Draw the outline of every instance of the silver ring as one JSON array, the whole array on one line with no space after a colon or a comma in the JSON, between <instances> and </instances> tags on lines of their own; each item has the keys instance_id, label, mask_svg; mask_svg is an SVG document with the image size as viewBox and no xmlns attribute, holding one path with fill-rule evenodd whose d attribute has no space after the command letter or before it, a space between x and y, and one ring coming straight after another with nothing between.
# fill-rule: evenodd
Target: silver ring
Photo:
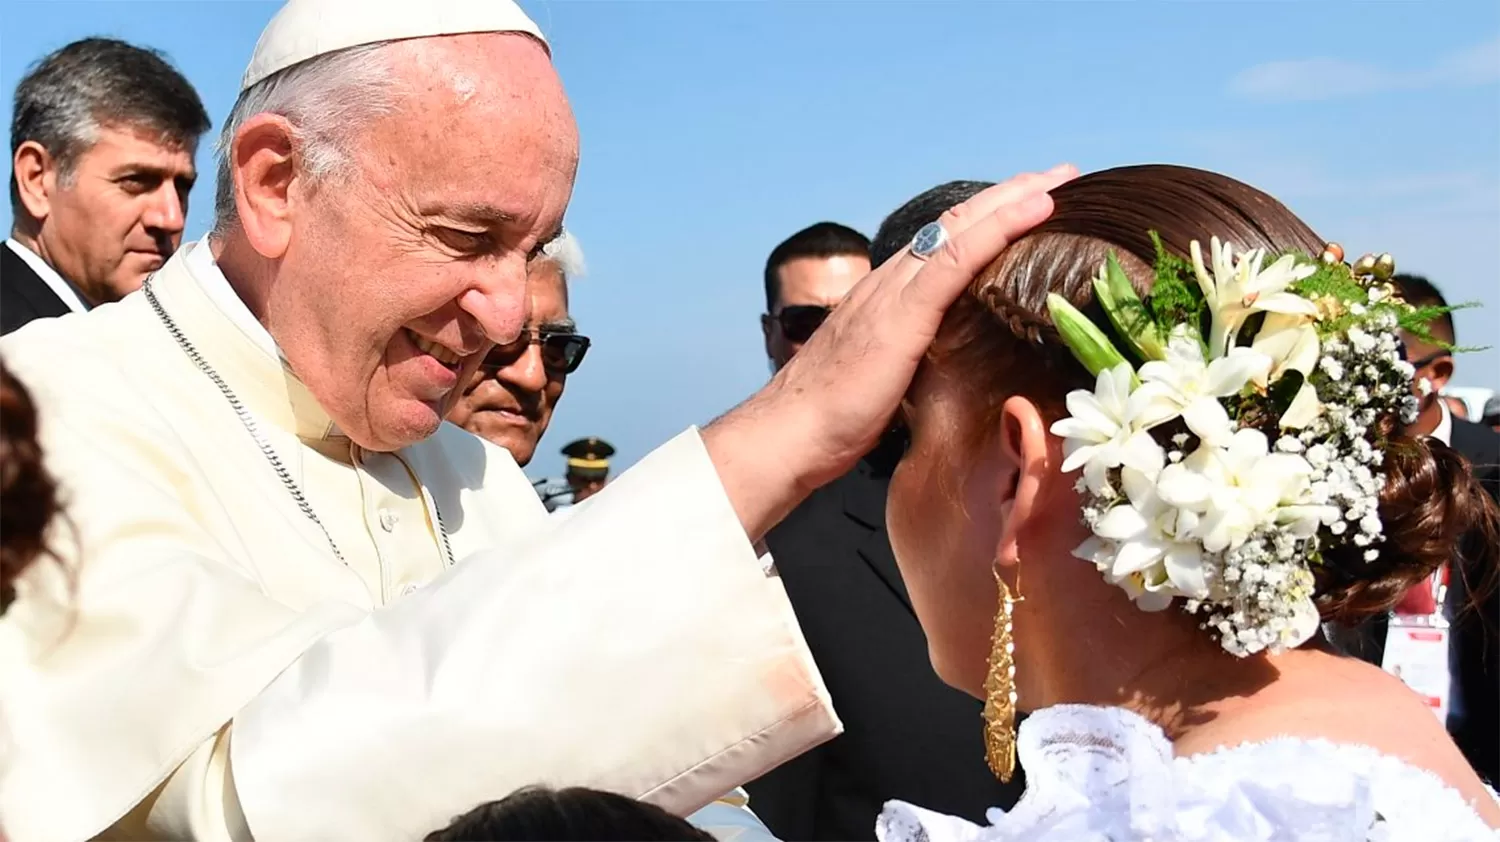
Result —
<instances>
[{"instance_id":1,"label":"silver ring","mask_svg":"<svg viewBox=\"0 0 1500 842\"><path fill-rule=\"evenodd\" d=\"M940 222L934 221L923 226L914 236L910 245L911 254L920 259L925 260L942 248L948 241L948 233Z\"/></svg>"}]
</instances>

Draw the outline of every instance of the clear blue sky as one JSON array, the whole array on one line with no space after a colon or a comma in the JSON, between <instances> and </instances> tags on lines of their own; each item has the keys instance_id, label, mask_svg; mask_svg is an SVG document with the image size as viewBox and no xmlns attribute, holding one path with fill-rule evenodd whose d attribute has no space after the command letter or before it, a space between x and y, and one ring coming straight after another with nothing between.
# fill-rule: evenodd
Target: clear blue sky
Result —
<instances>
[{"instance_id":1,"label":"clear blue sky","mask_svg":"<svg viewBox=\"0 0 1500 842\"><path fill-rule=\"evenodd\" d=\"M578 435L597 434L615 442L626 465L689 424L706 422L753 391L768 377L756 316L763 310L761 271L768 250L790 232L819 219L839 220L872 233L883 215L928 186L953 178L994 179L1068 159L1087 171L1125 163L1174 162L1217 169L1267 189L1352 253L1390 251L1403 269L1430 274L1453 300L1483 300L1489 309L1459 314L1460 342L1500 345L1500 4L1491 0L1420 2L774 2L521 0L547 32L582 129L582 166L568 221L585 248L591 272L573 287L574 312L596 346L570 384L531 474L558 472L557 448ZM0 106L9 114L11 92L29 62L74 38L103 33L164 50L198 87L217 126L232 103L244 64L275 2L0 0ZM1500 388L1500 349L1459 359L1460 383ZM194 192L188 235L204 232L211 212L211 177ZM210 143L199 154L199 169L212 173Z\"/></svg>"}]
</instances>

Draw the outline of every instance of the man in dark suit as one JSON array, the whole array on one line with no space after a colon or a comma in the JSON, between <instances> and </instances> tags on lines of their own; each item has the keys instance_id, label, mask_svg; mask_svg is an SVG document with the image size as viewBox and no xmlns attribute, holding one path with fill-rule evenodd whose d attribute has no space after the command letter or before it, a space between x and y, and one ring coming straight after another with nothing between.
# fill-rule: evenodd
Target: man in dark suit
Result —
<instances>
[{"instance_id":1,"label":"man in dark suit","mask_svg":"<svg viewBox=\"0 0 1500 842\"><path fill-rule=\"evenodd\" d=\"M1446 606L1451 621L1450 662L1454 677L1453 713L1448 723L1450 732L1475 769L1493 786L1500 787L1500 587L1494 570L1481 570L1471 564L1451 577ZM1500 503L1500 434L1485 426L1455 418L1451 445L1470 460L1476 476L1493 497Z\"/></svg>"},{"instance_id":2,"label":"man in dark suit","mask_svg":"<svg viewBox=\"0 0 1500 842\"><path fill-rule=\"evenodd\" d=\"M781 838L792 840L873 839L875 821L885 801L897 798L981 822L988 807L1013 805L1022 785L1019 778L1001 786L985 765L980 702L943 684L931 668L925 637L917 620L886 536L885 507L890 477L905 448L904 434L895 430L851 472L816 492L769 534L766 540L799 622L845 728L844 734L746 785L752 810ZM766 266L767 315L763 319L769 357L778 369L870 266L867 240L850 229L822 222L790 238L773 252ZM877 263L906 245L917 229L986 185L966 183L943 186L914 200L886 221L874 247Z\"/></svg>"},{"instance_id":3,"label":"man in dark suit","mask_svg":"<svg viewBox=\"0 0 1500 842\"><path fill-rule=\"evenodd\" d=\"M1500 784L1500 603L1493 579L1495 574L1473 562L1476 554L1465 549L1481 537L1471 534L1458 548L1447 574L1448 586L1441 613L1449 623L1449 663L1450 681L1448 730L1477 772L1492 784ZM1418 418L1404 430L1408 436L1428 436L1452 447L1470 462L1475 476L1491 497L1500 502L1500 433L1455 416L1441 394L1455 372L1451 347L1457 342L1452 316L1442 316L1428 326L1436 344L1403 332L1401 338L1406 359L1415 367L1414 384L1419 404ZM1376 665L1383 665L1390 628L1390 617L1380 616L1354 629L1335 631L1334 640L1349 653ZM1426 277L1399 273L1391 281L1406 302L1418 306L1448 306L1441 293ZM1397 608L1398 612L1423 603L1433 584L1420 583Z\"/></svg>"},{"instance_id":4,"label":"man in dark suit","mask_svg":"<svg viewBox=\"0 0 1500 842\"><path fill-rule=\"evenodd\" d=\"M35 319L55 317L86 308L75 294L74 299L77 303L70 306L56 291L43 280L43 275L29 265L22 255L34 256L11 246L9 240L0 249L0 334L8 333Z\"/></svg>"},{"instance_id":5,"label":"man in dark suit","mask_svg":"<svg viewBox=\"0 0 1500 842\"><path fill-rule=\"evenodd\" d=\"M1450 622L1450 656L1451 686L1449 730L1476 770L1493 784L1500 783L1500 605L1492 579L1494 571L1476 569L1470 561L1474 554L1460 550L1448 575L1449 586L1443 610ZM1451 314L1430 323L1431 336L1443 344L1434 344L1412 335L1401 336L1406 356L1414 366L1419 402L1419 417L1405 432L1432 437L1454 448L1471 463L1475 476L1495 500L1500 501L1500 432L1455 416L1441 395L1454 374L1454 356L1445 346L1456 345L1456 334ZM1432 282L1421 276L1400 273L1391 280L1406 302L1418 306L1447 306L1446 300ZM1383 654L1383 635L1376 653Z\"/></svg>"},{"instance_id":6,"label":"man in dark suit","mask_svg":"<svg viewBox=\"0 0 1500 842\"><path fill-rule=\"evenodd\" d=\"M135 290L178 246L185 222L188 193L196 177L193 160L198 138L211 124L193 86L156 52L111 39L89 38L68 45L44 58L28 72L17 87L11 124L12 174L9 186L14 228L0 251L0 333L8 333L34 319L59 316L118 299Z\"/></svg>"}]
</instances>

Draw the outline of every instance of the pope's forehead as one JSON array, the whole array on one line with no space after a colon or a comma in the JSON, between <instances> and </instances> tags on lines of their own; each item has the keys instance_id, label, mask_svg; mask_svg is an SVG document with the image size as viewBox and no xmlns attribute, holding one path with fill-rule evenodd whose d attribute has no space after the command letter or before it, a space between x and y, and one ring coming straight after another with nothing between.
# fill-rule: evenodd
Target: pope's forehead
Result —
<instances>
[{"instance_id":1,"label":"pope's forehead","mask_svg":"<svg viewBox=\"0 0 1500 842\"><path fill-rule=\"evenodd\" d=\"M484 33L416 39L389 44L382 52L399 95L392 113L370 123L358 150L369 182L400 197L419 214L464 214L466 208L483 208L490 219L499 214L525 224L553 225L566 206L577 164L578 148L577 128L545 47L536 40L521 34Z\"/></svg>"},{"instance_id":2,"label":"pope's forehead","mask_svg":"<svg viewBox=\"0 0 1500 842\"><path fill-rule=\"evenodd\" d=\"M484 100L502 104L508 101L529 100L534 102L565 101L561 84L545 46L534 38L522 33L473 33L408 40L391 44L389 54L393 74L415 87L424 96L434 95L466 103L481 92L487 94Z\"/></svg>"},{"instance_id":3,"label":"pope's forehead","mask_svg":"<svg viewBox=\"0 0 1500 842\"><path fill-rule=\"evenodd\" d=\"M576 164L578 132L567 100L544 45L527 35L512 33L482 33L416 39L389 44L387 64L402 93L394 116L376 123L376 134L387 135L388 149L398 148L395 139L420 140L433 154L452 159L451 163L465 168L505 147L509 156L526 159L527 166L568 169Z\"/></svg>"}]
</instances>

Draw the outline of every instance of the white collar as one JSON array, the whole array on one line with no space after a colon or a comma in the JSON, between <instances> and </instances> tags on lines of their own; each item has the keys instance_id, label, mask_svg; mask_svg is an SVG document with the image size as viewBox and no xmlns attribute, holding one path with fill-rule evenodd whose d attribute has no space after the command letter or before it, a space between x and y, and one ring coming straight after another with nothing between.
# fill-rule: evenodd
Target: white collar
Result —
<instances>
[{"instance_id":1,"label":"white collar","mask_svg":"<svg viewBox=\"0 0 1500 842\"><path fill-rule=\"evenodd\" d=\"M13 238L7 238L4 243L25 262L72 312L86 312L91 308L87 301L75 286L61 275L40 256L29 248Z\"/></svg>"},{"instance_id":2,"label":"white collar","mask_svg":"<svg viewBox=\"0 0 1500 842\"><path fill-rule=\"evenodd\" d=\"M249 339L273 357L284 360L279 348L274 339L243 302L215 261L207 235L200 240L185 246L188 267L199 283L202 290L225 316L231 320Z\"/></svg>"},{"instance_id":3,"label":"white collar","mask_svg":"<svg viewBox=\"0 0 1500 842\"><path fill-rule=\"evenodd\" d=\"M289 369L290 364L269 331L258 320L239 296L215 261L207 234L201 239L184 247L186 265L190 273L197 281L200 288L220 312L236 326L246 338ZM337 426L330 421L326 435L340 435Z\"/></svg>"},{"instance_id":4,"label":"white collar","mask_svg":"<svg viewBox=\"0 0 1500 842\"><path fill-rule=\"evenodd\" d=\"M1437 398L1441 414L1439 423L1429 437L1439 440L1446 445L1451 445L1451 439L1453 428L1453 418L1445 400L1440 393Z\"/></svg>"}]
</instances>

